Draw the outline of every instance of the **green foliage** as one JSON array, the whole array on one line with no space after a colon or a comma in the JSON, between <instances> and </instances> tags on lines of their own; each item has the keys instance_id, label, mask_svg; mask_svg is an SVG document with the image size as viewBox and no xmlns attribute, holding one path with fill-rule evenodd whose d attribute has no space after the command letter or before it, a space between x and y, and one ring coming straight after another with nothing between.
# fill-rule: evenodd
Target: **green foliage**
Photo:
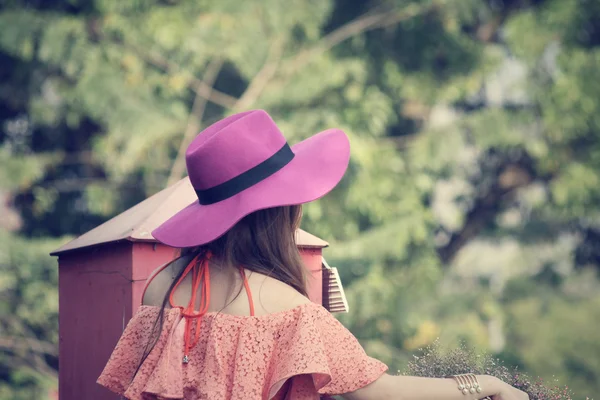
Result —
<instances>
[{"instance_id":1,"label":"green foliage","mask_svg":"<svg viewBox=\"0 0 600 400\"><path fill-rule=\"evenodd\" d=\"M582 302L568 298L553 296L540 300L540 298L528 298L508 303L509 317L507 323L510 334L507 339L512 342L520 343L521 351L519 357L531 372L543 376L555 376L562 382L568 382L570 387L597 387L597 382L600 381L598 359L591 355L600 353L600 346L597 339L597 323L598 319L600 298L597 294L590 299ZM555 327L568 326L571 330L565 331ZM535 324L527 323L535 320ZM572 337L573 332L578 333Z\"/></svg>"},{"instance_id":2,"label":"green foliage","mask_svg":"<svg viewBox=\"0 0 600 400\"><path fill-rule=\"evenodd\" d=\"M65 240L63 239L26 240L0 231L0 295L3 300L0 304L0 331L2 352L0 352L0 398L20 399L47 398L56 386L58 359L58 272L54 260L48 257L48 253Z\"/></svg>"},{"instance_id":3,"label":"green foliage","mask_svg":"<svg viewBox=\"0 0 600 400\"><path fill-rule=\"evenodd\" d=\"M0 175L1 292L6 298L1 337L25 337L53 347L56 343L56 266L46 255L64 235L78 235L135 204L179 177L173 167L180 148L201 128L233 112L253 108L267 109L292 144L330 126L346 130L352 143L352 161L343 183L325 198L305 207L303 227L332 243L325 256L340 270L350 301L351 313L340 317L371 354L401 370L416 349L440 339L450 347L462 341L482 351L490 351L533 374L557 378L580 394L600 391L596 345L600 224L600 120L596 110L600 109L600 0L492 1L304 1L171 0L9 1L0 8ZM29 353L11 351L0 357L0 398L42 398L56 382L56 356L47 353L34 365L25 362Z\"/></svg>"}]
</instances>

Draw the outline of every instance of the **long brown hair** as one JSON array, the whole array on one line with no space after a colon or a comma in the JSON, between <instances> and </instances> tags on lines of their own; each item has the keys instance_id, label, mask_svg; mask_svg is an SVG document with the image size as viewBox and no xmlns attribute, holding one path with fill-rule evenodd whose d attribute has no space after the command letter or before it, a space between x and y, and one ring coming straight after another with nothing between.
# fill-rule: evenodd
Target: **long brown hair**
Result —
<instances>
[{"instance_id":1,"label":"long brown hair","mask_svg":"<svg viewBox=\"0 0 600 400\"><path fill-rule=\"evenodd\" d=\"M195 256L202 252L211 251L214 257L218 257L223 265L238 268L242 266L246 269L267 275L287 284L306 296L306 284L305 269L298 251L295 239L295 231L299 227L302 211L301 205L293 205L264 209L251 213L242 219L221 237L203 246L182 249L181 256L170 263L177 272L163 299L162 305L158 315L153 325L152 332L141 360L136 370L136 374L144 361L157 343L164 324L164 312L171 292L187 266Z\"/></svg>"}]
</instances>

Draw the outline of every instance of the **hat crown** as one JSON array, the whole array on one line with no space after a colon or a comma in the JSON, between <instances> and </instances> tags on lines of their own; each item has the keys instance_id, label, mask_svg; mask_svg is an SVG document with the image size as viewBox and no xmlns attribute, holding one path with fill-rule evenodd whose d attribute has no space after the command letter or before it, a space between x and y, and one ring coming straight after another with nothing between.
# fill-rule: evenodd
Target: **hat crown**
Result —
<instances>
[{"instance_id":1,"label":"hat crown","mask_svg":"<svg viewBox=\"0 0 600 400\"><path fill-rule=\"evenodd\" d=\"M194 189L203 190L214 187L232 179L258 165L273 155L285 145L286 140L268 113L263 110L254 110L233 115L217 122L205 129L192 141L186 152L186 163L189 177Z\"/></svg>"}]
</instances>

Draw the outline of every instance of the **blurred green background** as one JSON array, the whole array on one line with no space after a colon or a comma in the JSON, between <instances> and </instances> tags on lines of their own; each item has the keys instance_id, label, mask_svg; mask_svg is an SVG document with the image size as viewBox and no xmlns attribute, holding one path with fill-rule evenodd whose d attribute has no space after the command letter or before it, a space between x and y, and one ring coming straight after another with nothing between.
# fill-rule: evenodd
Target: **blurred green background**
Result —
<instances>
[{"instance_id":1,"label":"blurred green background","mask_svg":"<svg viewBox=\"0 0 600 400\"><path fill-rule=\"evenodd\" d=\"M325 199L305 207L303 228L331 242L325 257L341 271L352 313L340 317L372 355L388 363L393 371L402 369L416 350L438 339L450 348L462 340L530 373L568 385L580 398L600 392L600 0L63 0L1 0L0 8L0 399L48 398L57 388L57 266L49 251L148 197L184 176L183 150L200 129L233 112L256 108L268 109L292 144L327 127L342 127L352 139L352 163L342 184Z\"/></svg>"}]
</instances>

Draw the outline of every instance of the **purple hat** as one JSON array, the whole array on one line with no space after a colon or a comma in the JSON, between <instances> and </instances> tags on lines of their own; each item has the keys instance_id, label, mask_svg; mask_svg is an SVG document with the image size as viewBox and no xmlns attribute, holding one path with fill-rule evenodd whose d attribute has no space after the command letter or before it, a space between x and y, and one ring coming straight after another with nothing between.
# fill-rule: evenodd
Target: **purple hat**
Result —
<instances>
[{"instance_id":1,"label":"purple hat","mask_svg":"<svg viewBox=\"0 0 600 400\"><path fill-rule=\"evenodd\" d=\"M343 177L349 161L349 142L345 133L338 129L325 130L291 147L269 115L264 110L254 110L233 115L217 122L205 129L195 138L186 151L187 170L192 185L198 196L198 200L183 209L154 230L151 234L159 241L172 247L191 247L206 244L220 237L245 216L257 210L280 206L296 205L313 201L327 194Z\"/></svg>"}]
</instances>

